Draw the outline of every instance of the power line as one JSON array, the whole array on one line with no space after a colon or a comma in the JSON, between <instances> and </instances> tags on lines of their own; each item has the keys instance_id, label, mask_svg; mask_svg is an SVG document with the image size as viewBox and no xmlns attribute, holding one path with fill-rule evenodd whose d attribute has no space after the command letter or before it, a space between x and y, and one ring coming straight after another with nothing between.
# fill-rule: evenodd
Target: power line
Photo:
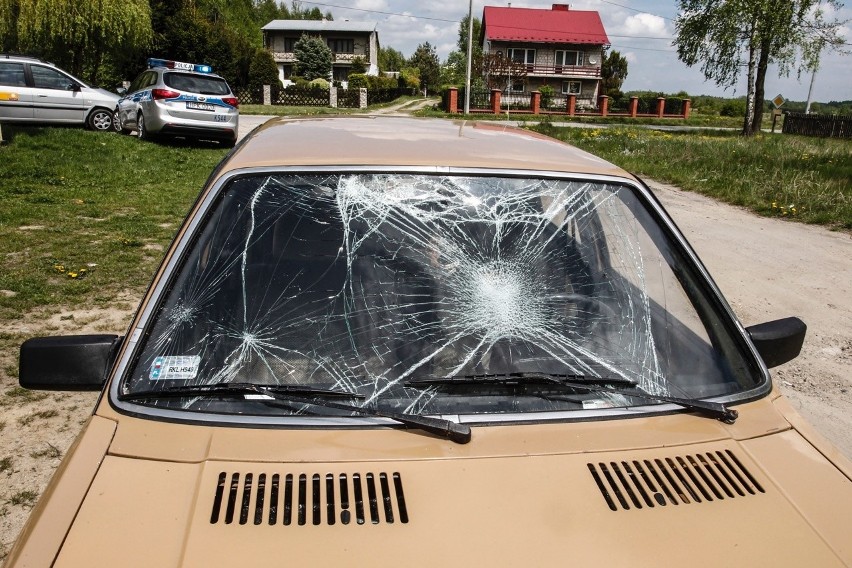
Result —
<instances>
[{"instance_id":1,"label":"power line","mask_svg":"<svg viewBox=\"0 0 852 568\"><path fill-rule=\"evenodd\" d=\"M344 6L321 2L317 2L303 1L302 3L332 8L336 8L376 14L405 17L409 18L443 22L448 23L458 24L460 21L401 13L358 8ZM661 40L671 41L675 38L668 37L619 35L607 34L608 37L628 39ZM555 30L536 28L509 26L502 26L494 25L493 28L535 31L541 31L546 32ZM649 13L643 11L616 4L607 0L600 0L612 4L643 13ZM580 32L571 32L575 35L583 35L594 36L599 34ZM662 16L658 16L654 14L649 14L664 19L669 19Z\"/></svg>"}]
</instances>

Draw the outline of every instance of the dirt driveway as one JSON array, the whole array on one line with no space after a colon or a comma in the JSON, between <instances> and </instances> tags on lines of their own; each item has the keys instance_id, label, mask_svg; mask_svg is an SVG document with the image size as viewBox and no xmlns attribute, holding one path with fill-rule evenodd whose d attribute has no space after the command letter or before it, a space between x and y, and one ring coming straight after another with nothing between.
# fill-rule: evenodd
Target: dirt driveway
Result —
<instances>
[{"instance_id":1,"label":"dirt driveway","mask_svg":"<svg viewBox=\"0 0 852 568\"><path fill-rule=\"evenodd\" d=\"M798 314L809 326L805 349L798 359L773 371L774 378L801 413L848 456L852 457L852 272L852 236L774 219L767 219L670 186L652 183L656 192L705 263L743 323L747 325ZM14 391L17 401L0 408L0 563L13 543L36 500L92 409L98 395L91 393L33 393ZM54 334L101 332L123 333L138 298L117 298L110 308L90 311L67 310L36 328L22 328L33 323L17 323L4 331L11 333ZM15 382L4 369L16 364L16 353L0 353L0 392L12 392Z\"/></svg>"},{"instance_id":2,"label":"dirt driveway","mask_svg":"<svg viewBox=\"0 0 852 568\"><path fill-rule=\"evenodd\" d=\"M808 330L802 354L795 360L772 370L773 378L799 411L848 457L852 458L852 234L830 232L821 228L756 216L744 210L719 203L711 199L651 181L651 186L707 267L743 324L747 326L789 316L798 316L806 322Z\"/></svg>"}]
</instances>

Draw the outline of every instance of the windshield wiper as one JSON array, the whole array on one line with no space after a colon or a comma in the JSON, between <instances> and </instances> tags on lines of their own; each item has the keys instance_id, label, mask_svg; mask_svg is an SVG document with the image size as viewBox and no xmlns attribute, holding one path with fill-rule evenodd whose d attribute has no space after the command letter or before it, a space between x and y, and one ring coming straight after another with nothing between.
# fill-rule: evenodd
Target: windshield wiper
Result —
<instances>
[{"instance_id":1,"label":"windshield wiper","mask_svg":"<svg viewBox=\"0 0 852 568\"><path fill-rule=\"evenodd\" d=\"M577 384L592 385L636 386L636 382L620 377L602 377L572 374L518 373L494 374L476 374L445 377L411 379L403 384L408 387L425 387L432 386L441 387L493 385L508 387L524 387L530 385L573 385Z\"/></svg>"},{"instance_id":2,"label":"windshield wiper","mask_svg":"<svg viewBox=\"0 0 852 568\"><path fill-rule=\"evenodd\" d=\"M206 396L240 396L262 394L266 394L270 396L274 393L308 397L327 398L361 399L365 396L357 393L302 385L263 385L251 383L239 382L229 383L222 382L206 385L187 385L162 388L124 394L119 394L118 399L122 401L134 401L161 398L176 398Z\"/></svg>"},{"instance_id":3,"label":"windshield wiper","mask_svg":"<svg viewBox=\"0 0 852 568\"><path fill-rule=\"evenodd\" d=\"M537 393L526 387L530 385L546 385L575 390L623 395L652 401L676 404L685 408L733 425L739 413L721 403L709 401L653 394L640 390L638 384L628 379L620 377L602 377L564 374L508 373L503 375L490 374L437 378L414 379L406 382L405 386L417 388L434 386L440 390L457 388L470 389L477 385L492 386L496 385L517 389L523 387L525 394L551 399L559 399L548 394Z\"/></svg>"},{"instance_id":4,"label":"windshield wiper","mask_svg":"<svg viewBox=\"0 0 852 568\"><path fill-rule=\"evenodd\" d=\"M280 401L307 404L348 411L366 416L379 417L391 419L411 428L423 430L461 444L469 443L471 436L470 426L443 419L385 411L329 400L330 399L364 399L364 395L356 393L298 385L264 385L249 383L218 383L210 385L181 386L124 394L117 397L122 401L133 401L163 398L230 396L261 395Z\"/></svg>"}]
</instances>

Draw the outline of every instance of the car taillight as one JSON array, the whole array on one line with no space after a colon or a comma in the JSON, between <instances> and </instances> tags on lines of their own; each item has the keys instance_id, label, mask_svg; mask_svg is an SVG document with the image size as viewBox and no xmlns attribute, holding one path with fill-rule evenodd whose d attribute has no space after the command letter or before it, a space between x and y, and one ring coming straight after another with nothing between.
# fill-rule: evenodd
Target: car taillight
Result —
<instances>
[{"instance_id":1,"label":"car taillight","mask_svg":"<svg viewBox=\"0 0 852 568\"><path fill-rule=\"evenodd\" d=\"M238 108L239 106L239 102L237 98L235 97L224 97L222 100L224 103L233 107Z\"/></svg>"},{"instance_id":2,"label":"car taillight","mask_svg":"<svg viewBox=\"0 0 852 568\"><path fill-rule=\"evenodd\" d=\"M154 100L176 98L180 96L178 92L166 89L152 89L152 96Z\"/></svg>"}]
</instances>

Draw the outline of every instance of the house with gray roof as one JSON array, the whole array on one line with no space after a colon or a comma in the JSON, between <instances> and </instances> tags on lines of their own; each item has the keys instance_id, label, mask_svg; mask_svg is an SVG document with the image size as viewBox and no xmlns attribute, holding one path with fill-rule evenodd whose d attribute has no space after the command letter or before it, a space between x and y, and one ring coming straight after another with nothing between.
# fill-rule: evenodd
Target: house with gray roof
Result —
<instances>
[{"instance_id":1,"label":"house with gray roof","mask_svg":"<svg viewBox=\"0 0 852 568\"><path fill-rule=\"evenodd\" d=\"M272 53L279 70L279 77L286 86L297 62L293 47L303 34L321 37L333 52L332 80L347 82L353 60L360 56L367 64L367 74L378 75L378 56L379 46L377 24L373 22L368 22L317 20L272 20L262 28L264 47Z\"/></svg>"}]
</instances>

